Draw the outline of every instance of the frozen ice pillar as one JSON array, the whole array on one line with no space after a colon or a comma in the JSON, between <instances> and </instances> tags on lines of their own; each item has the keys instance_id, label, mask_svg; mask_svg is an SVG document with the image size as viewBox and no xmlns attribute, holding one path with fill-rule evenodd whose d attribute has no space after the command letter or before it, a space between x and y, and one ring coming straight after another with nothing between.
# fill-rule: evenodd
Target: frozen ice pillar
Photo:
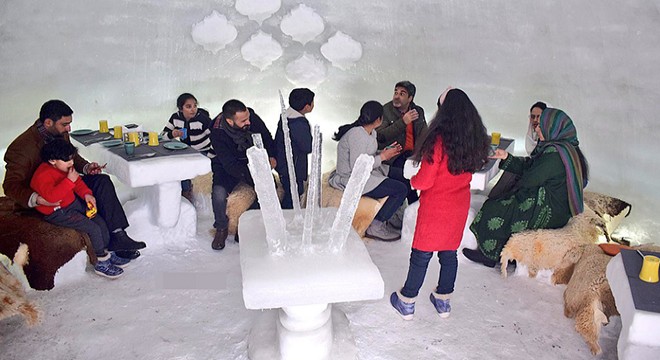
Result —
<instances>
[{"instance_id":1,"label":"frozen ice pillar","mask_svg":"<svg viewBox=\"0 0 660 360\"><path fill-rule=\"evenodd\" d=\"M314 126L313 134L311 170L311 174L309 177L307 196L307 202L305 212L302 245L303 249L307 249L311 246L315 220L318 213L320 195L319 190L320 190L321 147L321 143L322 139L319 125Z\"/></svg>"}]
</instances>

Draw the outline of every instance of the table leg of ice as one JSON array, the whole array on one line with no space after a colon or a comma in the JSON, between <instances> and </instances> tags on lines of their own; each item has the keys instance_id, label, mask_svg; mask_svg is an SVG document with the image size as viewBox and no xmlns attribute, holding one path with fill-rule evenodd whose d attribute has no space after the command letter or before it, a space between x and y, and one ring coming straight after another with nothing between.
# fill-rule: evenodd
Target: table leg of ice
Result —
<instances>
[{"instance_id":1,"label":"table leg of ice","mask_svg":"<svg viewBox=\"0 0 660 360\"><path fill-rule=\"evenodd\" d=\"M167 182L142 188L141 195L142 200L146 202L151 210L151 221L153 225L169 228L174 227L177 223L180 214L181 186L179 181Z\"/></svg>"}]
</instances>

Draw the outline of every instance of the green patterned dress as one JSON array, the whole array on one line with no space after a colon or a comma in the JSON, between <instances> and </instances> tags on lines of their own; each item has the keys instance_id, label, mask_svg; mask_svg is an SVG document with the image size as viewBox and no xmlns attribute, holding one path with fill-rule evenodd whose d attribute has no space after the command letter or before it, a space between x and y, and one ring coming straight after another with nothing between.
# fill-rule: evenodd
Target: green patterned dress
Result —
<instances>
[{"instance_id":1,"label":"green patterned dress","mask_svg":"<svg viewBox=\"0 0 660 360\"><path fill-rule=\"evenodd\" d=\"M525 230L563 227L571 217L571 212L569 207L566 180L566 172L560 156L555 147L550 146L545 148L542 154L533 158L509 156L500 163L500 168L506 171L520 175L520 179L512 191L494 199L488 199L476 216L470 228L475 235L480 249L485 256L493 260L498 261L503 248L512 234Z\"/></svg>"}]
</instances>

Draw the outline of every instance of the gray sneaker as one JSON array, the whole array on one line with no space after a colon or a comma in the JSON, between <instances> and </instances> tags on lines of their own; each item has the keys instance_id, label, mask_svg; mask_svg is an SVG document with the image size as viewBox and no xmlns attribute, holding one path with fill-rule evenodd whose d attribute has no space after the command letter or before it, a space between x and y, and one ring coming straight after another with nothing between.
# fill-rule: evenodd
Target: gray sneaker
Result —
<instances>
[{"instance_id":1,"label":"gray sneaker","mask_svg":"<svg viewBox=\"0 0 660 360\"><path fill-rule=\"evenodd\" d=\"M387 223L392 227L395 229L400 230L402 229L404 213L405 211L405 207L401 206L391 217L388 221Z\"/></svg>"},{"instance_id":2,"label":"gray sneaker","mask_svg":"<svg viewBox=\"0 0 660 360\"><path fill-rule=\"evenodd\" d=\"M374 220L370 225L365 232L365 237L377 240L384 241L393 241L401 239L401 234L390 227L385 222Z\"/></svg>"}]
</instances>

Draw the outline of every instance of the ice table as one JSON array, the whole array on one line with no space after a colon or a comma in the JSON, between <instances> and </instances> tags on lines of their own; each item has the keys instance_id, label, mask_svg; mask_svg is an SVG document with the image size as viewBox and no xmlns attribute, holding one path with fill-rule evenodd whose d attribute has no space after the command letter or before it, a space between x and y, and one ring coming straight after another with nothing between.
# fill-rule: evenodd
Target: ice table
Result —
<instances>
[{"instance_id":1,"label":"ice table","mask_svg":"<svg viewBox=\"0 0 660 360\"><path fill-rule=\"evenodd\" d=\"M240 260L242 273L243 297L247 309L277 309L263 313L252 329L248 342L248 350L250 359L354 359L357 355L346 317L340 310L331 307L331 303L381 299L384 293L384 284L378 269L373 263L364 244L355 231L351 231L343 254L286 254L280 257L272 257L268 252L261 210L252 210L244 213L240 218L238 231L240 236ZM322 218L332 222L337 208L320 208ZM293 220L293 210L283 210L288 224Z\"/></svg>"},{"instance_id":2,"label":"ice table","mask_svg":"<svg viewBox=\"0 0 660 360\"><path fill-rule=\"evenodd\" d=\"M210 159L200 153L141 159L132 161L128 161L110 151L105 147L97 143L79 149L81 154L90 161L94 161L100 164L107 163L106 172L115 176L124 184L133 188L142 188L138 193L138 199L131 201L146 202L151 212L151 220L154 226L169 228L176 226L179 218L181 205L181 188L180 181L209 173L211 169Z\"/></svg>"},{"instance_id":3,"label":"ice table","mask_svg":"<svg viewBox=\"0 0 660 360\"><path fill-rule=\"evenodd\" d=\"M621 250L622 252L614 257L607 266L606 275L615 300L617 309L620 314L622 327L618 342L618 358L622 360L629 359L660 359L660 313L656 311L660 303L660 283L651 284L642 282L638 277L641 266L641 258L636 252L628 250ZM651 252L644 252L647 256Z\"/></svg>"}]
</instances>

